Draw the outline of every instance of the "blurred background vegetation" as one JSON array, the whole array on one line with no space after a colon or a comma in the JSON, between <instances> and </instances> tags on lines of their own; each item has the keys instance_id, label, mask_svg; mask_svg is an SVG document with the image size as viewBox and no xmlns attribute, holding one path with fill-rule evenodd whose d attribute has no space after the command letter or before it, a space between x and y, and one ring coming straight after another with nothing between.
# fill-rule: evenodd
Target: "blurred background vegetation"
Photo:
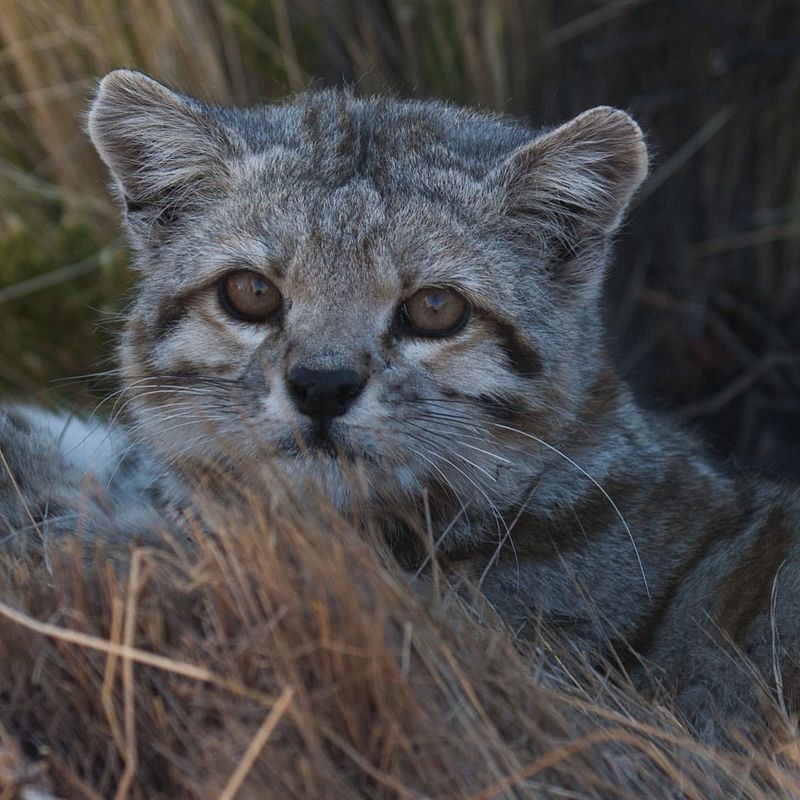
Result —
<instances>
[{"instance_id":1,"label":"blurred background vegetation","mask_svg":"<svg viewBox=\"0 0 800 800\"><path fill-rule=\"evenodd\" d=\"M403 95L445 97L523 116L536 126L562 121L592 105L611 104L631 110L648 133L655 163L621 238L607 293L610 342L620 365L648 403L667 408L701 429L718 450L770 473L800 473L800 4L794 0L169 0L0 0L0 395L73 403L91 403L91 383L59 384L56 379L98 370L112 357L113 338L131 281L114 209L106 198L104 173L82 130L83 116L95 79L116 66L136 67L172 85L211 101L252 103L310 87L347 83L362 93L390 91Z\"/></svg>"}]
</instances>

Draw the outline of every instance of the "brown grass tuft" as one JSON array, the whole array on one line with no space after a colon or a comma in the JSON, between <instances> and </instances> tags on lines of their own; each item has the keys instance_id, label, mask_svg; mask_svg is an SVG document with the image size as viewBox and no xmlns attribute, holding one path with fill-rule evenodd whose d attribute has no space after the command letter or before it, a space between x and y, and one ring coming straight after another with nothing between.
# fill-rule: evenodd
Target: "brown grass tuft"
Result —
<instances>
[{"instance_id":1,"label":"brown grass tuft","mask_svg":"<svg viewBox=\"0 0 800 800\"><path fill-rule=\"evenodd\" d=\"M657 166L619 245L621 268L611 273L612 331L626 371L652 364L639 381L696 420L745 461L763 466L782 457L774 472L797 471L800 211L800 89L796 35L800 11L794 4L744 0L715 3L606 2L363 0L275 0L260 4L246 0L0 0L0 382L5 391L32 391L48 377L92 369L87 347L95 312L78 310L54 323L54 309L67 305L111 308L119 302L121 280L106 251L91 252L115 235L103 174L81 130L88 93L96 78L115 66L136 67L206 99L247 102L318 84L349 82L362 92L390 90L478 103L553 124L596 103L629 107L648 131ZM55 796L67 798L147 797L412 797L800 797L800 742L789 737L768 749L712 754L690 738L670 713L579 664L573 681L558 680L544 669L540 647L521 655L502 630L478 623L453 601L418 597L351 526L322 514L258 508L258 514L169 535L160 548L58 546L51 571L32 557L3 556L0 572L0 638L0 800ZM81 225L79 248L63 223Z\"/></svg>"},{"instance_id":2,"label":"brown grass tuft","mask_svg":"<svg viewBox=\"0 0 800 800\"><path fill-rule=\"evenodd\" d=\"M0 570L0 754L18 766L0 771L0 797L20 797L29 774L63 798L469 798L544 797L627 798L800 797L800 772L791 757L799 741L715 752L694 740L665 707L645 702L631 689L562 655L543 637L530 652L520 652L500 626L479 621L451 594L435 595L427 584L415 586L384 557L371 534L360 532L332 513L305 512L274 502L270 508L256 504L245 513L213 511L214 532L190 519L166 534L158 547L100 545L69 541L51 549L51 572L33 556L6 556ZM566 665L557 677L545 666L544 649Z\"/></svg>"}]
</instances>

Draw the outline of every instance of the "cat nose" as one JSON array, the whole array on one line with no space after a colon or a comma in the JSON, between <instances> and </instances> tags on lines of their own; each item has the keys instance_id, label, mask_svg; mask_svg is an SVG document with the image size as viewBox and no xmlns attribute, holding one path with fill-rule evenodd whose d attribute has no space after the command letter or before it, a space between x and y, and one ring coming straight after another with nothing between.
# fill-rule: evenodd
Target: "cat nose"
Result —
<instances>
[{"instance_id":1,"label":"cat nose","mask_svg":"<svg viewBox=\"0 0 800 800\"><path fill-rule=\"evenodd\" d=\"M350 369L313 369L302 366L295 366L288 372L287 381L290 395L299 411L312 418L331 418L345 414L360 394L366 383L366 376Z\"/></svg>"}]
</instances>

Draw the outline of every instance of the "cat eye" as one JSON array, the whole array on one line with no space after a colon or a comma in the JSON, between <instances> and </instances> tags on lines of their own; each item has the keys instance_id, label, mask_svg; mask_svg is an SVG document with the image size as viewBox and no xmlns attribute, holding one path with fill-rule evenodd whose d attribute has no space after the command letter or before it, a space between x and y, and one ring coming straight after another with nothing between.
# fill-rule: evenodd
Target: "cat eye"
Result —
<instances>
[{"instance_id":1,"label":"cat eye","mask_svg":"<svg viewBox=\"0 0 800 800\"><path fill-rule=\"evenodd\" d=\"M422 288L404 302L401 308L401 319L411 333L422 336L435 337L452 335L463 327L469 315L469 306L465 298L453 290L436 287Z\"/></svg>"},{"instance_id":2,"label":"cat eye","mask_svg":"<svg viewBox=\"0 0 800 800\"><path fill-rule=\"evenodd\" d=\"M234 318L249 322L263 322L280 308L282 300L279 290L270 280L257 272L250 270L238 270L224 275L218 285L218 298L223 309Z\"/></svg>"}]
</instances>

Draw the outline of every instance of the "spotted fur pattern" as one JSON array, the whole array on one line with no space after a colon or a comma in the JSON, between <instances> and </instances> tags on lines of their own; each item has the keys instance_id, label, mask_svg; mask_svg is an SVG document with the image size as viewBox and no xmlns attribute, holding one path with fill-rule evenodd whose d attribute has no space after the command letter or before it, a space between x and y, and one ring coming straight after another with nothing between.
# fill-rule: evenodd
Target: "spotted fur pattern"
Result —
<instances>
[{"instance_id":1,"label":"spotted fur pattern","mask_svg":"<svg viewBox=\"0 0 800 800\"><path fill-rule=\"evenodd\" d=\"M613 657L645 685L663 679L701 732L715 730L716 720L748 720L759 707L759 690L745 663L754 665L763 695L797 708L800 633L800 501L797 493L729 472L709 458L693 438L637 406L604 350L599 301L613 234L647 170L647 150L637 124L623 111L598 107L555 129L536 132L510 119L436 103L355 97L339 90L304 94L277 105L232 110L199 103L134 72L116 71L103 79L89 115L89 133L113 178L141 278L119 351L132 437L173 478L165 491L176 503L186 502L185 477L217 469L244 482L256 466L278 471L296 486L314 485L345 511L360 503L379 510L400 549L406 544L396 509L426 511L450 576L481 587L496 610L522 636L540 621L555 627L580 650ZM356 369L368 375L364 391L349 411L329 424L327 447L316 446L311 425L290 400L285 375L297 363L319 369ZM456 335L438 338L408 337L396 325L401 301L426 285L456 288L470 303L471 319ZM216 285L233 269L253 269L273 281L285 299L277 317L259 325L234 320L220 306Z\"/></svg>"}]
</instances>

